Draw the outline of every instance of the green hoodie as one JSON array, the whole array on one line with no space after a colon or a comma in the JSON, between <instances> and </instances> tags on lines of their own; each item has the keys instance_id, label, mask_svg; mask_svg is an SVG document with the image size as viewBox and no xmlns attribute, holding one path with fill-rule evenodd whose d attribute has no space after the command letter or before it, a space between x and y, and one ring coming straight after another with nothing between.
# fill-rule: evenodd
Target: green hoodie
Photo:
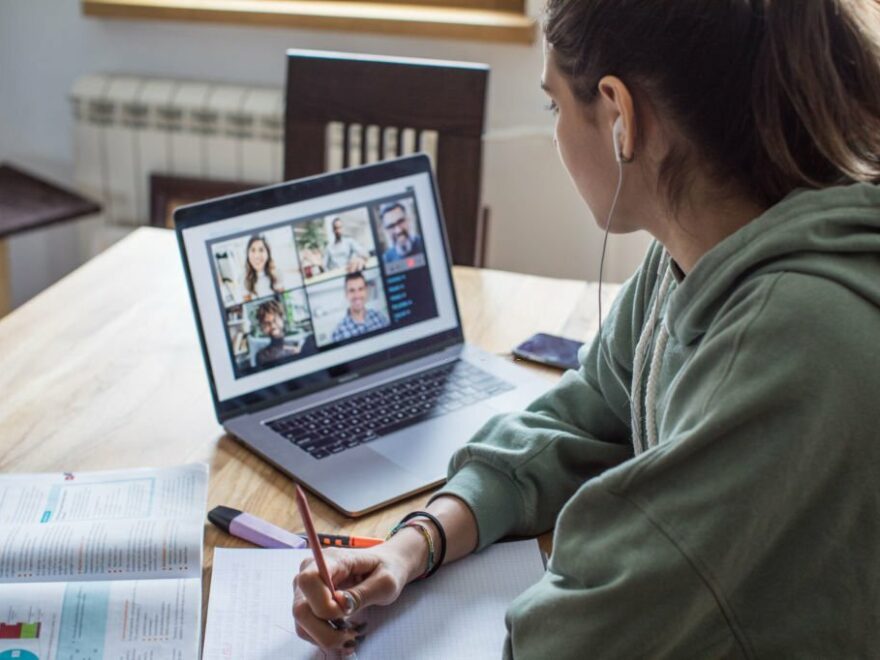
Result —
<instances>
[{"instance_id":1,"label":"green hoodie","mask_svg":"<svg viewBox=\"0 0 880 660\"><path fill-rule=\"evenodd\" d=\"M446 492L464 499L477 517L480 549L507 535L534 535L555 527L552 556L544 578L514 601L508 612L505 657L528 658L762 657L831 658L880 657L880 440L876 405L880 387L880 187L862 184L817 191L797 191L706 253L684 279L658 243L619 295L597 341L583 355L581 370L566 372L556 386L521 413L493 418L452 460Z\"/></svg>"}]
</instances>

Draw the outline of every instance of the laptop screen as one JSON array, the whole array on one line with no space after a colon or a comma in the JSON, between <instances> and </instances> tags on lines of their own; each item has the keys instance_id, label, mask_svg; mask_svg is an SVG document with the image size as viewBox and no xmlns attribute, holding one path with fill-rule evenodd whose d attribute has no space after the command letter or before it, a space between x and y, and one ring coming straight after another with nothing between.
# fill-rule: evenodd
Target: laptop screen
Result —
<instances>
[{"instance_id":1,"label":"laptop screen","mask_svg":"<svg viewBox=\"0 0 880 660\"><path fill-rule=\"evenodd\" d=\"M369 370L420 347L420 341L460 328L449 271L443 229L426 158L419 156L306 180L308 189L297 190L298 181L227 198L219 200L180 209L175 216L217 404L264 391L263 399L331 384L352 375L352 369Z\"/></svg>"}]
</instances>

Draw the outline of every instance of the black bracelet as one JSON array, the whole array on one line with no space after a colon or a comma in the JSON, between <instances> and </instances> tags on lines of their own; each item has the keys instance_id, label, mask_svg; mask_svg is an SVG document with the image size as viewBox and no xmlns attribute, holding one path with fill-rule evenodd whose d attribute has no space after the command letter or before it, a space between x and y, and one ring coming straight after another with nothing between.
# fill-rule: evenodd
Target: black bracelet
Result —
<instances>
[{"instance_id":1,"label":"black bracelet","mask_svg":"<svg viewBox=\"0 0 880 660\"><path fill-rule=\"evenodd\" d=\"M418 517L423 517L429 520L437 529L440 540L440 549L437 561L427 573L422 577L425 579L431 577L439 568L443 563L446 554L447 542L445 531L438 518L432 514L425 511L416 511L408 514L400 521L399 525Z\"/></svg>"}]
</instances>

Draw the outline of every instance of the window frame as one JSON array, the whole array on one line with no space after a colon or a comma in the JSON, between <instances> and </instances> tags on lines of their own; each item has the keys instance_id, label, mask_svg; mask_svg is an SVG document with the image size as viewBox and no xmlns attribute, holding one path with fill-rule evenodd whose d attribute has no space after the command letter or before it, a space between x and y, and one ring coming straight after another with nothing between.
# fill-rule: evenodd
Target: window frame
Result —
<instances>
[{"instance_id":1,"label":"window frame","mask_svg":"<svg viewBox=\"0 0 880 660\"><path fill-rule=\"evenodd\" d=\"M83 15L102 18L187 21L360 32L504 42L528 45L534 43L536 20L525 13L525 0L408 0L404 3L369 0L81 0Z\"/></svg>"}]
</instances>

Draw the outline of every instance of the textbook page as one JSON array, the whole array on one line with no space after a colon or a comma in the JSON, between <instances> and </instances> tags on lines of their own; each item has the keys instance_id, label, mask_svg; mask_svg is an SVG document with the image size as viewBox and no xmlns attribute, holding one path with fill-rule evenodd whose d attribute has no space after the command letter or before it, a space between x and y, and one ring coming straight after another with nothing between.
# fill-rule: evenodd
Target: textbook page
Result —
<instances>
[{"instance_id":1,"label":"textbook page","mask_svg":"<svg viewBox=\"0 0 880 660\"><path fill-rule=\"evenodd\" d=\"M203 463L160 469L137 469L84 473L0 475L0 591L4 582L28 582L198 577L201 573L203 525L206 503L208 468Z\"/></svg>"},{"instance_id":2,"label":"textbook page","mask_svg":"<svg viewBox=\"0 0 880 660\"><path fill-rule=\"evenodd\" d=\"M201 605L201 577L183 579L56 582L12 584L0 585L0 660L192 660L198 657Z\"/></svg>"},{"instance_id":3,"label":"textbook page","mask_svg":"<svg viewBox=\"0 0 880 660\"><path fill-rule=\"evenodd\" d=\"M358 660L401 658L409 660L435 660L440 657L460 660L480 660L501 656L506 633L504 616L510 602L542 577L544 567L538 543L533 540L496 544L479 553L444 567L428 580L409 584L397 602L387 607L372 607L352 618L355 622L367 620L366 639L358 646ZM294 660L317 660L325 657L323 653L297 636L291 612L293 598L292 581L302 560L312 556L309 550L217 549L215 551L203 660L268 660L278 658Z\"/></svg>"},{"instance_id":4,"label":"textbook page","mask_svg":"<svg viewBox=\"0 0 880 660\"><path fill-rule=\"evenodd\" d=\"M208 466L198 464L161 469L139 469L84 473L0 475L0 660L185 660L198 657L201 623L201 572Z\"/></svg>"}]
</instances>

